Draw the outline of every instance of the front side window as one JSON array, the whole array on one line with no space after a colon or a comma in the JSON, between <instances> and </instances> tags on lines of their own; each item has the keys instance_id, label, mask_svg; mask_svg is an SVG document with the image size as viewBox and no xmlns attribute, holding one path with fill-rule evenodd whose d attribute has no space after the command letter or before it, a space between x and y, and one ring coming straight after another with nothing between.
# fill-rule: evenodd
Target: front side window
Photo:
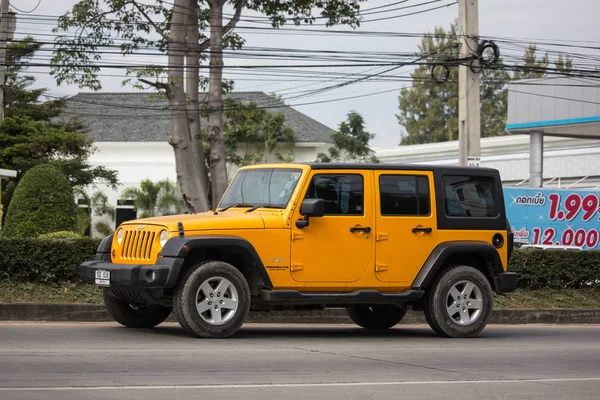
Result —
<instances>
[{"instance_id":1,"label":"front side window","mask_svg":"<svg viewBox=\"0 0 600 400\"><path fill-rule=\"evenodd\" d=\"M495 183L493 178L489 177L446 176L443 179L446 215L452 217L457 217L494 218L498 216L498 212L496 205Z\"/></svg>"},{"instance_id":2,"label":"front side window","mask_svg":"<svg viewBox=\"0 0 600 400\"><path fill-rule=\"evenodd\" d=\"M317 198L325 200L325 215L363 215L364 199L364 189L363 178L361 175L345 174L318 174L313 177L308 188L305 198Z\"/></svg>"},{"instance_id":3,"label":"front side window","mask_svg":"<svg viewBox=\"0 0 600 400\"><path fill-rule=\"evenodd\" d=\"M380 211L382 216L393 216L430 215L429 179L425 176L398 175L381 175L379 178L380 202Z\"/></svg>"},{"instance_id":4,"label":"front side window","mask_svg":"<svg viewBox=\"0 0 600 400\"><path fill-rule=\"evenodd\" d=\"M274 168L266 168L264 169L253 169L243 170L239 172L231 183L219 206L221 208L238 205L237 204L250 207L263 205L276 208L286 208L288 203L300 177L302 172L300 169Z\"/></svg>"}]
</instances>

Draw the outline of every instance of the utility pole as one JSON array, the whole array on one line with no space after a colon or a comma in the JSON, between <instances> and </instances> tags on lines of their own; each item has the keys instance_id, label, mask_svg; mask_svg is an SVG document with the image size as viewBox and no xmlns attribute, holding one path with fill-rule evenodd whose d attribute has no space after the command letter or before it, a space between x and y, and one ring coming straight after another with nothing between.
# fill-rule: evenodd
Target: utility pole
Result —
<instances>
[{"instance_id":1,"label":"utility pole","mask_svg":"<svg viewBox=\"0 0 600 400\"><path fill-rule=\"evenodd\" d=\"M8 41L12 40L15 29L16 21L16 17L15 13L9 13L9 0L0 0L0 122L4 121L4 93L5 85L6 63L6 53Z\"/></svg>"},{"instance_id":2,"label":"utility pole","mask_svg":"<svg viewBox=\"0 0 600 400\"><path fill-rule=\"evenodd\" d=\"M481 135L480 112L480 80L479 75L471 70L468 60L477 54L478 40L478 0L458 0L459 6L459 32L460 36L459 57L462 61L459 68L459 161L461 166L479 166L480 158L480 139ZM474 60L476 66L480 60Z\"/></svg>"}]
</instances>

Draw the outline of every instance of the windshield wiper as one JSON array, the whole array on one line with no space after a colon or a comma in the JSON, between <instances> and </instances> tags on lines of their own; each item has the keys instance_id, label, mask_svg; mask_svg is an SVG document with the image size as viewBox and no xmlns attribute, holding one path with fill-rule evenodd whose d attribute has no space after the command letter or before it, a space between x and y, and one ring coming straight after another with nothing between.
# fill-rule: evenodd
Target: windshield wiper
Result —
<instances>
[{"instance_id":1,"label":"windshield wiper","mask_svg":"<svg viewBox=\"0 0 600 400\"><path fill-rule=\"evenodd\" d=\"M279 205L267 204L261 204L263 205L258 205L254 206L246 211L246 213L251 212L259 208L267 208L280 209L284 209L285 207Z\"/></svg>"},{"instance_id":2,"label":"windshield wiper","mask_svg":"<svg viewBox=\"0 0 600 400\"><path fill-rule=\"evenodd\" d=\"M219 209L216 210L215 213L222 212L234 207L253 207L255 206L251 204L237 203L238 204L233 204L229 205L226 207Z\"/></svg>"}]
</instances>

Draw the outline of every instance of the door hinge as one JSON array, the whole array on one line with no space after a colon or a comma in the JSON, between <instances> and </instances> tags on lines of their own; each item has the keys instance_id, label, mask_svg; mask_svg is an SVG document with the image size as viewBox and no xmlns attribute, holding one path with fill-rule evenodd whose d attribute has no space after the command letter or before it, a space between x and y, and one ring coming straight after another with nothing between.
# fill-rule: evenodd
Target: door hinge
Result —
<instances>
[{"instance_id":1,"label":"door hinge","mask_svg":"<svg viewBox=\"0 0 600 400\"><path fill-rule=\"evenodd\" d=\"M301 263L292 263L291 268L291 272L295 272L298 271L303 270L303 264Z\"/></svg>"},{"instance_id":2,"label":"door hinge","mask_svg":"<svg viewBox=\"0 0 600 400\"><path fill-rule=\"evenodd\" d=\"M291 236L291 240L298 240L303 239L303 234L302 232L298 232L292 231Z\"/></svg>"},{"instance_id":3,"label":"door hinge","mask_svg":"<svg viewBox=\"0 0 600 400\"><path fill-rule=\"evenodd\" d=\"M387 264L383 263L377 263L375 268L376 272L380 272L385 271L388 269Z\"/></svg>"},{"instance_id":4,"label":"door hinge","mask_svg":"<svg viewBox=\"0 0 600 400\"><path fill-rule=\"evenodd\" d=\"M386 233L381 232L377 232L376 235L376 241L381 241L388 240L388 234Z\"/></svg>"}]
</instances>

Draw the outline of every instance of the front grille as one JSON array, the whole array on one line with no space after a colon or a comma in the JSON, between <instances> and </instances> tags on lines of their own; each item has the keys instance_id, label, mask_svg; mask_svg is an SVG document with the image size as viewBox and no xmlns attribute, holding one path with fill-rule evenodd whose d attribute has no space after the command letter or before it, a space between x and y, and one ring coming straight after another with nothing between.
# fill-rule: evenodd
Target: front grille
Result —
<instances>
[{"instance_id":1,"label":"front grille","mask_svg":"<svg viewBox=\"0 0 600 400\"><path fill-rule=\"evenodd\" d=\"M153 246L158 234L159 233L145 230L125 230L120 253L120 258L126 260L146 261L150 261L152 257L152 252Z\"/></svg>"}]
</instances>

